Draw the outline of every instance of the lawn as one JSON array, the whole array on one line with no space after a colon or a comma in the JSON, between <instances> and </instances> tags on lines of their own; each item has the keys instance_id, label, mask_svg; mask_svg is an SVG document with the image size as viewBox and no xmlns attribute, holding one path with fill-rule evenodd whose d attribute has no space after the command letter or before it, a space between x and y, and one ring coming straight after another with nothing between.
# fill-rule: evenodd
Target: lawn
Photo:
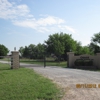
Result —
<instances>
[{"instance_id":1,"label":"lawn","mask_svg":"<svg viewBox=\"0 0 100 100\"><path fill-rule=\"evenodd\" d=\"M3 64L0 63L0 100L60 100L63 93L61 93L61 89L55 84L50 80L49 79L42 77L44 76L39 75L32 70L30 69L25 68L13 69L11 71L10 66L11 65Z\"/></svg>"},{"instance_id":2,"label":"lawn","mask_svg":"<svg viewBox=\"0 0 100 100\"><path fill-rule=\"evenodd\" d=\"M46 60L46 66L54 66L65 67L63 68L67 67L67 61L63 61L59 62L51 60ZM20 59L21 64L22 63L26 63L35 64L44 65L44 61L42 60L37 60L25 59Z\"/></svg>"}]
</instances>

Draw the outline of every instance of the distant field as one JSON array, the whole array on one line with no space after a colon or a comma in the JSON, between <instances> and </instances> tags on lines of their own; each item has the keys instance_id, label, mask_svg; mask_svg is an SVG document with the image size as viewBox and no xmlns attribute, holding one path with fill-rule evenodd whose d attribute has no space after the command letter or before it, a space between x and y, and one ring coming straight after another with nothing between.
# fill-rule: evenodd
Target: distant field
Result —
<instances>
[{"instance_id":1,"label":"distant field","mask_svg":"<svg viewBox=\"0 0 100 100\"><path fill-rule=\"evenodd\" d=\"M4 59L0 59L1 60L6 61L10 61L12 59L10 58L2 58Z\"/></svg>"},{"instance_id":2,"label":"distant field","mask_svg":"<svg viewBox=\"0 0 100 100\"><path fill-rule=\"evenodd\" d=\"M53 83L48 79L41 76L36 73L32 70L30 69L22 68L15 70L11 70L9 65L5 64L1 64L0 62L0 100L60 100L61 98L62 93L60 91L62 90L60 89Z\"/></svg>"},{"instance_id":3,"label":"distant field","mask_svg":"<svg viewBox=\"0 0 100 100\"><path fill-rule=\"evenodd\" d=\"M57 66L66 68L67 66L67 61L62 61L58 62L53 60L55 59L51 58L46 58L46 66ZM24 59L20 59L21 64L22 63L26 63L35 64L44 65L44 60L42 59L43 60L39 59L33 59L35 60L31 59L27 59L23 58ZM0 60L9 61L7 62L11 61L10 58L3 58L5 59L0 59Z\"/></svg>"},{"instance_id":4,"label":"distant field","mask_svg":"<svg viewBox=\"0 0 100 100\"><path fill-rule=\"evenodd\" d=\"M46 59L46 66L60 66L60 67L67 67L67 61L56 62L58 61L50 60L49 58L48 59ZM22 62L22 63L39 64L39 65L44 65L44 61L43 60L20 59L20 62ZM48 60L49 59L49 60Z\"/></svg>"}]
</instances>

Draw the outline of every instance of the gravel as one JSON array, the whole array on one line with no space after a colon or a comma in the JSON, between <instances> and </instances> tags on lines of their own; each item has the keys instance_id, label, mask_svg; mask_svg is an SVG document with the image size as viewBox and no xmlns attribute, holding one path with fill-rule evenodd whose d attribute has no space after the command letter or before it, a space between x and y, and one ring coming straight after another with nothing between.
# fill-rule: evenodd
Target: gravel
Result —
<instances>
[{"instance_id":1,"label":"gravel","mask_svg":"<svg viewBox=\"0 0 100 100\"><path fill-rule=\"evenodd\" d=\"M28 67L34 69L37 73L41 74L46 77L50 79L51 79L65 90L65 94L63 98L61 99L64 100L100 100L100 88L98 88L98 86L100 83L100 72L89 71L74 69L66 68L54 67L50 66L52 67L47 67L45 68L41 66L42 67L34 67L30 66L32 67ZM77 88L76 86L77 84L81 84L82 86L81 88ZM93 87L92 88L86 87L84 86L90 85L91 83ZM95 85L96 87L93 86Z\"/></svg>"}]
</instances>

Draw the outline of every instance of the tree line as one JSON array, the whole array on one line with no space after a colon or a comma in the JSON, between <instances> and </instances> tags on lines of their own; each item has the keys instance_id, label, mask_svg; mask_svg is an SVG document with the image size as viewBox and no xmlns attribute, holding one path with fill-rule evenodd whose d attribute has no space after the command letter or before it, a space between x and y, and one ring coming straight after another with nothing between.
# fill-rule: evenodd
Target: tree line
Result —
<instances>
[{"instance_id":1,"label":"tree line","mask_svg":"<svg viewBox=\"0 0 100 100\"><path fill-rule=\"evenodd\" d=\"M62 32L60 33L56 33L52 35L49 35L48 39L44 41L44 43L42 44L40 43L36 45L34 44L30 44L29 46L21 47L20 46L19 52L21 53L22 57L24 57L34 59L41 59L45 56L44 55L48 56L52 55L56 57L58 59L64 58L62 59L66 60L66 53L69 52L74 52L76 56L77 55L86 54L90 54L92 55L98 53L100 49L99 50L100 45L99 47L100 41L100 33L93 34L95 35L91 38L91 42L90 44L86 46L82 46L81 42L79 41L77 41L73 39L71 34L67 34Z\"/></svg>"},{"instance_id":2,"label":"tree line","mask_svg":"<svg viewBox=\"0 0 100 100\"><path fill-rule=\"evenodd\" d=\"M39 43L38 45L32 44L28 45L30 46L20 47L19 51L22 57L33 59L42 59L44 56L44 44Z\"/></svg>"},{"instance_id":3,"label":"tree line","mask_svg":"<svg viewBox=\"0 0 100 100\"><path fill-rule=\"evenodd\" d=\"M100 52L100 32L93 35L93 37L91 39L91 43L86 46L82 46L81 42L73 39L71 34L67 34L62 32L60 33L56 33L52 35L49 35L48 39L44 41L44 43L42 44L40 43L36 45L34 44L30 44L29 46L21 47L20 46L19 51L22 57L33 59L40 59L44 58L44 54L45 55L49 57L51 55L57 58L58 59L64 58L62 59L66 60L66 53L69 52L73 52L76 54L74 55L89 54L93 55L95 54L99 52ZM0 44L0 56L6 56L9 51L7 47L2 44Z\"/></svg>"},{"instance_id":4,"label":"tree line","mask_svg":"<svg viewBox=\"0 0 100 100\"><path fill-rule=\"evenodd\" d=\"M0 44L0 56L6 56L9 51L7 47L2 44ZM3 57L0 57L1 60Z\"/></svg>"}]
</instances>

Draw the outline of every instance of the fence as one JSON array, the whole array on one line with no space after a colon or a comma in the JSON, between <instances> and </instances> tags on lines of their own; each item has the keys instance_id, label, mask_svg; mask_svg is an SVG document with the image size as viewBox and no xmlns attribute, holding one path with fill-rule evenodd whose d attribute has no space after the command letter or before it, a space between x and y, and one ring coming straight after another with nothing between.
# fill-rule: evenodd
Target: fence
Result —
<instances>
[{"instance_id":1,"label":"fence","mask_svg":"<svg viewBox=\"0 0 100 100\"><path fill-rule=\"evenodd\" d=\"M11 69L15 69L19 68L20 64L19 59L19 52L15 51L10 52L12 53L11 56L0 56L0 58L10 58L11 60L10 59L11 63Z\"/></svg>"}]
</instances>

